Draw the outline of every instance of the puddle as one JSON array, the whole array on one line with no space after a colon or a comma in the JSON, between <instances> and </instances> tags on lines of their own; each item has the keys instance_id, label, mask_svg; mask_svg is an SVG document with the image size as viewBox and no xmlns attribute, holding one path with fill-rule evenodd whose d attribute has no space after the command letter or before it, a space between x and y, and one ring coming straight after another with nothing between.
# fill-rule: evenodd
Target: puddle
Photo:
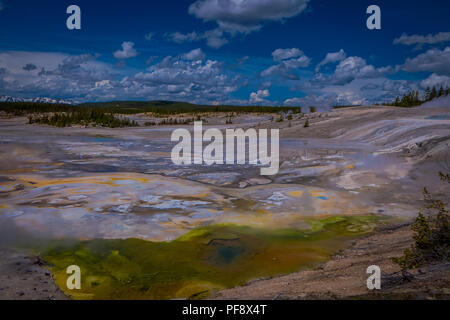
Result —
<instances>
[{"instance_id":1,"label":"puddle","mask_svg":"<svg viewBox=\"0 0 450 320\"><path fill-rule=\"evenodd\" d=\"M215 225L197 228L175 240L170 242L152 242L136 239L83 241L68 245L56 241L41 255L49 264L58 285L67 294L77 299L163 299L199 297L198 293L203 292L203 298L213 291L243 284L251 279L292 272L313 267L329 258L331 254L344 247L351 238L372 231L374 226L384 220L380 215L335 217L305 220L308 227L304 229L268 229L234 225ZM74 293L66 288L66 267L72 264L80 266L83 275L81 290Z\"/></svg>"},{"instance_id":2,"label":"puddle","mask_svg":"<svg viewBox=\"0 0 450 320\"><path fill-rule=\"evenodd\" d=\"M425 119L430 120L450 120L450 114L442 114L440 115L434 115L426 117Z\"/></svg>"}]
</instances>

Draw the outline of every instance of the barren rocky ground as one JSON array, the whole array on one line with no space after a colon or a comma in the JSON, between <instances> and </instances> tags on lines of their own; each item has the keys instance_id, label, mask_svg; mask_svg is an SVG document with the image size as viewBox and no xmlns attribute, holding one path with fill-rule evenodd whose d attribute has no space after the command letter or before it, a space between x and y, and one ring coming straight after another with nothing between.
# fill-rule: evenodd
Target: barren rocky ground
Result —
<instances>
[{"instance_id":1,"label":"barren rocky ground","mask_svg":"<svg viewBox=\"0 0 450 320\"><path fill-rule=\"evenodd\" d=\"M66 295L57 287L50 272L41 264L37 257L24 251L7 248L0 248L0 300L57 300L68 299Z\"/></svg>"}]
</instances>

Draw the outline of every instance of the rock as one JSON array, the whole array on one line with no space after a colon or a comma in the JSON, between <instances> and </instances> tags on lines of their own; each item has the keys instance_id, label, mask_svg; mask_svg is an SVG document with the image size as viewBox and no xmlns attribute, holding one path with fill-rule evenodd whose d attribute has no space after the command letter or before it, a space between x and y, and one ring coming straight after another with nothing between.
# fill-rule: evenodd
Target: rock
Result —
<instances>
[{"instance_id":1,"label":"rock","mask_svg":"<svg viewBox=\"0 0 450 320\"><path fill-rule=\"evenodd\" d=\"M248 182L244 181L240 182L239 183L239 188L244 188L248 186Z\"/></svg>"},{"instance_id":2,"label":"rock","mask_svg":"<svg viewBox=\"0 0 450 320\"><path fill-rule=\"evenodd\" d=\"M287 168L291 166L293 164L289 161L283 161L283 162L280 167L281 168Z\"/></svg>"},{"instance_id":3,"label":"rock","mask_svg":"<svg viewBox=\"0 0 450 320\"><path fill-rule=\"evenodd\" d=\"M272 182L270 179L264 178L252 178L247 181L252 185L261 185L268 184Z\"/></svg>"}]
</instances>

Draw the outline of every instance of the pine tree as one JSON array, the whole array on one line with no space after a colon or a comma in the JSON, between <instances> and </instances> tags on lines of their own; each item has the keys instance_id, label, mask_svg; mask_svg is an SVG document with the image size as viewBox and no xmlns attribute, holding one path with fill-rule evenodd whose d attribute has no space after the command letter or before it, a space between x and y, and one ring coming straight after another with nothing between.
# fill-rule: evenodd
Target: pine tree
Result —
<instances>
[{"instance_id":1,"label":"pine tree","mask_svg":"<svg viewBox=\"0 0 450 320\"><path fill-rule=\"evenodd\" d=\"M429 101L430 99L431 91L430 87L427 87L425 91L424 101L425 99L425 101Z\"/></svg>"},{"instance_id":2,"label":"pine tree","mask_svg":"<svg viewBox=\"0 0 450 320\"><path fill-rule=\"evenodd\" d=\"M430 100L432 100L437 97L437 91L435 87L433 86L430 96Z\"/></svg>"}]
</instances>

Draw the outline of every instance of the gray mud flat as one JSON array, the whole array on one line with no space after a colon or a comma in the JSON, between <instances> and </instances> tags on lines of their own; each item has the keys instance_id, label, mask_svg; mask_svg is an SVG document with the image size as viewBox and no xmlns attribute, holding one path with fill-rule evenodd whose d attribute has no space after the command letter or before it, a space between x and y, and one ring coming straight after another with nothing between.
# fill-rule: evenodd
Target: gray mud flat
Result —
<instances>
[{"instance_id":1,"label":"gray mud flat","mask_svg":"<svg viewBox=\"0 0 450 320\"><path fill-rule=\"evenodd\" d=\"M68 298L55 284L50 272L41 266L38 260L29 256L21 250L17 250L4 248L0 248L0 300L64 300Z\"/></svg>"}]
</instances>

